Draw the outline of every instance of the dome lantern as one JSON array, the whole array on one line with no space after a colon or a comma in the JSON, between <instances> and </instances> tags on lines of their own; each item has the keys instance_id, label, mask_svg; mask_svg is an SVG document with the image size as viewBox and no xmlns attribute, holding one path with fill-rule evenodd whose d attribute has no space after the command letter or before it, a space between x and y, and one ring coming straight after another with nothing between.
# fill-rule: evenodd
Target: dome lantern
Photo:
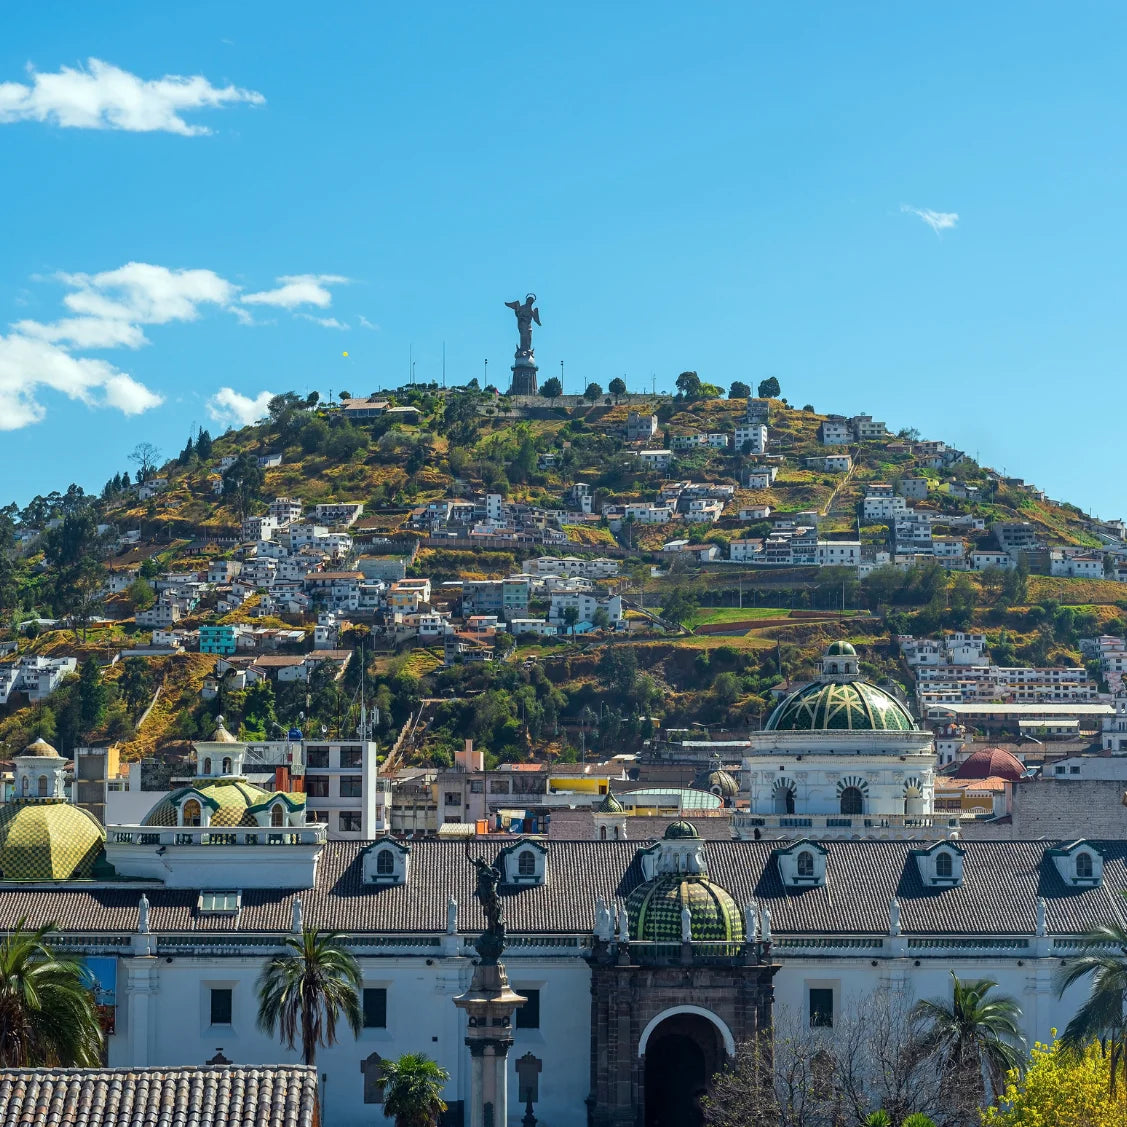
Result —
<instances>
[{"instance_id":1,"label":"dome lantern","mask_svg":"<svg viewBox=\"0 0 1127 1127\"><path fill-rule=\"evenodd\" d=\"M50 799L55 800L65 800L65 772L66 762L55 748L40 737L27 746L20 755L14 757L15 771L13 797L19 800Z\"/></svg>"}]
</instances>

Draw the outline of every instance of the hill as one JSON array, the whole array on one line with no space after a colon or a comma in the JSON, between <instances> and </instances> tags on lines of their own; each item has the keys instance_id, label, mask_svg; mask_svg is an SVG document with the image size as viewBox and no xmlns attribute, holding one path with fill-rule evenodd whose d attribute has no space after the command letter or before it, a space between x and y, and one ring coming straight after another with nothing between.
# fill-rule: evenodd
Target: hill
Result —
<instances>
[{"instance_id":1,"label":"hill","mask_svg":"<svg viewBox=\"0 0 1127 1127\"><path fill-rule=\"evenodd\" d=\"M172 460L142 445L97 498L72 487L5 510L0 527L0 605L21 657L75 657L81 670L44 701L12 693L0 734L9 747L38 732L71 747L81 739L118 740L132 757L205 732L219 709L249 737L300 722L342 732L355 722L361 680L380 710L379 737L388 742L424 699L441 698L412 754L442 763L467 735L501 759L637 746L660 725L744 728L762 721L779 677L808 677L819 648L835 636L856 642L869 675L911 689L888 634L956 629L985 631L994 652L1014 660L1080 662L1079 637L1121 627L1127 589L1113 579L1124 557L1123 530L911 431L891 436L865 416L850 421L777 399L599 396L579 406L502 398L490 391L417 387L387 393L376 417L349 418L346 410L289 394L276 397L262 423L216 436L197 431ZM300 665L315 647L316 611L335 608L305 582L274 582L267 526L254 523L280 497L314 530L302 548L283 522L279 553L327 574L351 572L359 556L399 559L406 574L432 581L430 603L466 651L495 650L502 662L455 661L379 598L335 607L345 621L334 644L352 661L308 659L307 681L284 681L275 671ZM621 607L622 630L538 638L462 634L458 583L507 577L536 555L610 558L604 575L589 581L592 604ZM259 681L239 666L201 695L213 655L153 651L152 641L214 625L244 626ZM865 516L882 487L891 498L909 494L911 549L896 516ZM502 518L460 524L450 515L465 498L496 496ZM752 414L766 419L766 450L731 438ZM1005 560L1010 525L1029 544L1005 568L971 559ZM670 449L667 466L651 469L638 455L644 449ZM151 621L155 605L184 604L164 629ZM529 614L546 612L550 593L533 591ZM817 565L843 557L817 542L852 554L850 567ZM792 552L769 563L764 547ZM671 541L688 541L691 551L664 550ZM103 699L89 701L96 672ZM732 543L751 554L738 563Z\"/></svg>"}]
</instances>

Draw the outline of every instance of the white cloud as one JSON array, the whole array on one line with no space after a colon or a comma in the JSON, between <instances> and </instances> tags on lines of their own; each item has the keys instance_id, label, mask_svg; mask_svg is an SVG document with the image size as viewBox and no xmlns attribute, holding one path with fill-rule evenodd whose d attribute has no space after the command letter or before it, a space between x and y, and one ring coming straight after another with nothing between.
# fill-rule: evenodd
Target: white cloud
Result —
<instances>
[{"instance_id":1,"label":"white cloud","mask_svg":"<svg viewBox=\"0 0 1127 1127\"><path fill-rule=\"evenodd\" d=\"M244 295L241 300L244 304L276 306L292 310L301 305L310 305L324 309L332 303L332 293L326 286L334 284L346 284L350 279L341 276L304 274L280 277L276 279L281 285L274 289Z\"/></svg>"},{"instance_id":2,"label":"white cloud","mask_svg":"<svg viewBox=\"0 0 1127 1127\"><path fill-rule=\"evenodd\" d=\"M950 212L940 212L927 208L918 208L904 203L901 207L901 212L915 215L930 227L938 236L942 230L954 229L959 219L958 213Z\"/></svg>"},{"instance_id":3,"label":"white cloud","mask_svg":"<svg viewBox=\"0 0 1127 1127\"><path fill-rule=\"evenodd\" d=\"M301 305L325 312L333 300L329 286L348 282L343 276L310 274L281 276L276 289L243 295L241 287L208 269L173 269L149 263L130 262L118 268L98 273L61 273L53 278L68 288L61 298L67 315L49 322L25 318L14 323L8 336L0 335L0 430L15 429L43 420L46 410L37 392L48 387L93 407L111 407L131 416L160 405L164 398L128 374L102 360L76 354L95 350L138 349L149 343L145 326L197 321L210 308L234 315L241 324L256 324L247 306L275 306L329 329L347 330L349 326L335 317L301 311ZM244 425L264 416L271 393L264 392L252 398L224 386L208 403L209 414L219 422Z\"/></svg>"},{"instance_id":4,"label":"white cloud","mask_svg":"<svg viewBox=\"0 0 1127 1127\"><path fill-rule=\"evenodd\" d=\"M0 335L0 430L14 430L42 420L46 412L39 393L44 389L56 391L92 407L111 406L131 415L159 405L163 398L103 360L73 356L63 348L49 341L14 333L6 336Z\"/></svg>"},{"instance_id":5,"label":"white cloud","mask_svg":"<svg viewBox=\"0 0 1127 1127\"><path fill-rule=\"evenodd\" d=\"M29 83L0 82L0 124L23 121L49 122L63 127L141 132L164 131L188 137L210 133L206 127L190 124L180 115L186 111L221 108L234 103L263 104L266 98L256 91L231 86L215 87L205 77L170 75L148 81L101 60L90 57L86 69L61 66L57 73L41 73L28 64Z\"/></svg>"},{"instance_id":6,"label":"white cloud","mask_svg":"<svg viewBox=\"0 0 1127 1127\"><path fill-rule=\"evenodd\" d=\"M358 315L358 322L362 327L370 330L379 331L380 327L378 324L374 323L364 316L362 315Z\"/></svg>"},{"instance_id":7,"label":"white cloud","mask_svg":"<svg viewBox=\"0 0 1127 1127\"><path fill-rule=\"evenodd\" d=\"M318 317L310 314L300 313L297 316L326 328L337 330L349 330L349 325L340 321L334 317Z\"/></svg>"},{"instance_id":8,"label":"white cloud","mask_svg":"<svg viewBox=\"0 0 1127 1127\"><path fill-rule=\"evenodd\" d=\"M230 425L245 426L250 425L266 415L268 404L274 393L264 390L253 398L243 395L229 387L223 387L207 401L207 409L211 418L222 425Z\"/></svg>"}]
</instances>

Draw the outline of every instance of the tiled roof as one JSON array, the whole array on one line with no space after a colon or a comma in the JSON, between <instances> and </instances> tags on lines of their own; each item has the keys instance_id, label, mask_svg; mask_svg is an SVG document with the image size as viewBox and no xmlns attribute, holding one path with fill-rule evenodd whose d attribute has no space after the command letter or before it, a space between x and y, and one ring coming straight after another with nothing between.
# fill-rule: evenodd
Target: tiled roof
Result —
<instances>
[{"instance_id":1,"label":"tiled roof","mask_svg":"<svg viewBox=\"0 0 1127 1127\"><path fill-rule=\"evenodd\" d=\"M317 1081L315 1068L309 1066L277 1065L247 1067L56 1069L0 1069L0 1127L137 1127L154 1124L207 1124L211 1127L313 1127L317 1119Z\"/></svg>"},{"instance_id":2,"label":"tiled roof","mask_svg":"<svg viewBox=\"0 0 1127 1127\"><path fill-rule=\"evenodd\" d=\"M889 900L899 897L905 934L1034 934L1037 896L1047 897L1049 932L1078 934L1106 920L1127 920L1127 840L1093 841L1106 859L1100 888L1066 887L1045 852L1059 841L964 841L964 881L960 887L939 889L923 886L912 851L917 843L889 841L827 841L826 883L822 888L785 889L772 854L777 841L709 841L706 848L710 879L727 889L741 907L754 898L770 906L774 929L778 935L887 933ZM460 931L473 932L484 926L463 841L412 840L410 880L404 885L380 887L362 884L362 842L329 842L319 860L316 889L300 891L305 919L314 926L354 933L440 933L445 930L447 900L452 894L459 905ZM627 895L644 879L635 854L645 841L548 841L549 878L543 886L501 889L511 934L571 934L591 930L596 896L611 902ZM136 930L139 890L125 886L64 885L45 890L0 885L0 930L12 928L24 914L29 926L54 921L64 930L116 934ZM291 927L294 890L244 889L239 917L199 916L197 890L148 889L151 929L157 933L283 933ZM499 844L472 842L471 851L495 858Z\"/></svg>"},{"instance_id":3,"label":"tiled roof","mask_svg":"<svg viewBox=\"0 0 1127 1127\"><path fill-rule=\"evenodd\" d=\"M10 881L66 880L76 877L89 877L100 854L105 834L98 821L84 810L62 800L32 799L23 801L13 800L0 805L0 878Z\"/></svg>"}]
</instances>

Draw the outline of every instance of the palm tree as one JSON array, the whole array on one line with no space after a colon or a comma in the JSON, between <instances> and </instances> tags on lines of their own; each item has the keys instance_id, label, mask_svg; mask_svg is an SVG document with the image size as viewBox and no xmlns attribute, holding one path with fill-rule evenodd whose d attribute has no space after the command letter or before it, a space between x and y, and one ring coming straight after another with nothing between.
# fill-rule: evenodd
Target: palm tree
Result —
<instances>
[{"instance_id":1,"label":"palm tree","mask_svg":"<svg viewBox=\"0 0 1127 1127\"><path fill-rule=\"evenodd\" d=\"M103 1037L94 998L92 977L80 963L58 956L47 939L56 928L51 923L34 930L27 929L23 917L0 943L0 1066L8 1068L45 1066L96 1067L102 1063Z\"/></svg>"},{"instance_id":2,"label":"palm tree","mask_svg":"<svg viewBox=\"0 0 1127 1127\"><path fill-rule=\"evenodd\" d=\"M441 1096L450 1074L423 1053L406 1053L394 1060L388 1059L381 1062L381 1081L384 1085L384 1115L395 1119L396 1127L434 1127L438 1116L448 1108Z\"/></svg>"},{"instance_id":3,"label":"palm tree","mask_svg":"<svg viewBox=\"0 0 1127 1127\"><path fill-rule=\"evenodd\" d=\"M1025 1042L1018 1025L1021 1015L1020 1006L1008 996L987 997L997 984L988 980L961 981L952 970L953 991L951 1000L920 1000L913 1009L912 1018L918 1025L917 1048L924 1053L936 1055L953 1068L953 1078L959 1083L969 1082L969 1091L975 1094L979 1108L985 1104L987 1095L995 1096L1006 1073L1024 1065Z\"/></svg>"},{"instance_id":4,"label":"palm tree","mask_svg":"<svg viewBox=\"0 0 1127 1127\"><path fill-rule=\"evenodd\" d=\"M270 959L259 978L257 986L259 1004L258 1027L272 1036L277 1028L286 1046L292 1049L300 1035L303 1064L314 1065L318 1045L330 1046L336 1042L337 1023L341 1013L356 1036L363 1025L360 1002L361 974L355 957L343 947L337 932L322 933L315 928L304 927L300 935L288 936L285 941L286 952Z\"/></svg>"},{"instance_id":5,"label":"palm tree","mask_svg":"<svg viewBox=\"0 0 1127 1127\"><path fill-rule=\"evenodd\" d=\"M1073 1049L1082 1049L1095 1039L1110 1042L1110 1086L1114 1093L1120 1066L1127 1084L1127 1020L1124 1015L1127 1004L1127 928L1120 924L1108 924L1096 928L1085 935L1081 955L1070 961L1059 977L1058 994L1062 995L1073 984L1086 977L1092 977L1090 996L1068 1024L1061 1038L1063 1043Z\"/></svg>"}]
</instances>

